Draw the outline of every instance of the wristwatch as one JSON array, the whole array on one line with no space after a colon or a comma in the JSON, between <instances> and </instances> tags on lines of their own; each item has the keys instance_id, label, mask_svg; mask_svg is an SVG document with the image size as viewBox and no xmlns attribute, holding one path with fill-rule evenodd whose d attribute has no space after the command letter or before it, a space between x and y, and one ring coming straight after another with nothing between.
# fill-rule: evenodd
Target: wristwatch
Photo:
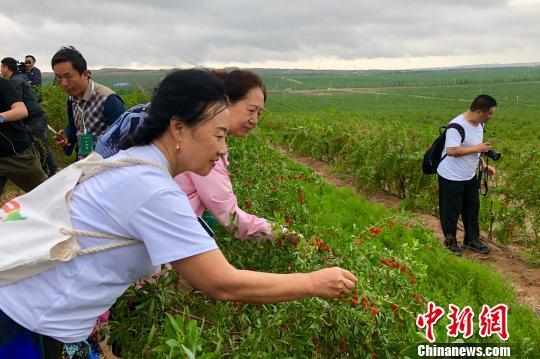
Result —
<instances>
[{"instance_id":1,"label":"wristwatch","mask_svg":"<svg viewBox=\"0 0 540 359\"><path fill-rule=\"evenodd\" d=\"M0 114L0 124L4 123L5 121L5 120L4 116Z\"/></svg>"}]
</instances>

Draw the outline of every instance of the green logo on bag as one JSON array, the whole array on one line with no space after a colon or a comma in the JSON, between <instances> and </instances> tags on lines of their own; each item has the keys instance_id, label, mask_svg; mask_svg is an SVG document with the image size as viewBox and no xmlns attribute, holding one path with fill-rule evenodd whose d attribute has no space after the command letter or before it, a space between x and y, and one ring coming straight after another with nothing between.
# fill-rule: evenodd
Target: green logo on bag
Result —
<instances>
[{"instance_id":1,"label":"green logo on bag","mask_svg":"<svg viewBox=\"0 0 540 359\"><path fill-rule=\"evenodd\" d=\"M6 215L6 217L4 217L0 216L0 221L5 222L10 221L14 221L25 220L26 218L27 217L23 217L20 213L20 205L17 201L13 200L11 200L5 204L2 208L2 210Z\"/></svg>"}]
</instances>

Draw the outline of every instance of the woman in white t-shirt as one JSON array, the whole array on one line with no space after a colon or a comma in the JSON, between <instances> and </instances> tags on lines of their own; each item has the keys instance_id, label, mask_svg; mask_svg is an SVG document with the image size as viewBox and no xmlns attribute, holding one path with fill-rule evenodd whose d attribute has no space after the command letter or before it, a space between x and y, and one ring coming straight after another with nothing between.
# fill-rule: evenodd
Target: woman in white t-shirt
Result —
<instances>
[{"instance_id":1,"label":"woman in white t-shirt","mask_svg":"<svg viewBox=\"0 0 540 359\"><path fill-rule=\"evenodd\" d=\"M186 196L172 178L185 170L206 176L225 152L225 140L229 127L228 101L222 81L207 71L199 69L173 71L160 84L153 97L149 118L118 154L111 157L112 161L128 156L156 162L165 169L142 165L110 169L78 185L73 192L70 209L73 228L109 233L140 240L142 243L76 258L37 275L0 287L0 356L24 353L25 358L39 358L40 349L69 352L97 345L88 341L96 317L110 308L118 297L135 281L152 273L159 265L170 262L180 275L201 291L219 300L252 303L272 303L314 296L332 298L353 291L357 279L349 271L335 267L308 273L276 274L239 270L229 264L213 240L199 224ZM77 239L82 249L108 243L105 239L81 237Z\"/></svg>"}]
</instances>

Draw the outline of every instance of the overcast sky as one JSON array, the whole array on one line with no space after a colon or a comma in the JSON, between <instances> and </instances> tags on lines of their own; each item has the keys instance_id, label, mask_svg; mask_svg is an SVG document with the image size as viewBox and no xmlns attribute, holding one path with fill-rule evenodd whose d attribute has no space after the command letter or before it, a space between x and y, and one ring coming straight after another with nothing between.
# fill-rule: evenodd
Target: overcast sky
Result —
<instances>
[{"instance_id":1,"label":"overcast sky","mask_svg":"<svg viewBox=\"0 0 540 359\"><path fill-rule=\"evenodd\" d=\"M216 67L231 66L330 69L397 69L503 63L540 62L540 0L434 0L400 1L379 0L319 1L193 0L157 0L153 1L131 0L10 1L0 0L0 58L8 56L23 60L25 55L31 53L37 58L37 67L50 72L50 58L61 46L73 45L83 53L90 67L155 68L186 67L192 65Z\"/></svg>"}]
</instances>

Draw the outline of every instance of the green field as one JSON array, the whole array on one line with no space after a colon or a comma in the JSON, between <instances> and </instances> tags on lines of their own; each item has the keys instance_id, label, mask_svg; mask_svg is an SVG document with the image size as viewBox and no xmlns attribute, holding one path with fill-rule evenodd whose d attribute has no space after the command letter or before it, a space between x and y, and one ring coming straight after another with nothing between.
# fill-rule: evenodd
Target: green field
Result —
<instances>
[{"instance_id":1,"label":"green field","mask_svg":"<svg viewBox=\"0 0 540 359\"><path fill-rule=\"evenodd\" d=\"M350 88L405 87L434 86L447 86L540 81L540 66L531 66L529 67L506 67L482 69L453 69L431 70L402 70L398 71L380 70L351 71L335 70L298 70L268 69L253 69L262 76L268 90L303 89ZM151 88L161 79L168 70L136 70L114 69L92 70L92 77L97 81L109 85L119 82L128 82L131 88L140 87ZM44 84L52 81L53 77L51 73L45 73L44 78Z\"/></svg>"},{"instance_id":2,"label":"green field","mask_svg":"<svg viewBox=\"0 0 540 359\"><path fill-rule=\"evenodd\" d=\"M283 88L295 78L308 90L270 91L266 109L259 125L273 141L288 146L293 150L331 163L341 170L356 177L358 184L383 189L402 197L405 207L414 206L436 213L436 185L434 179L422 175L419 167L422 154L436 135L439 127L447 123L458 114L466 110L472 98L481 92L493 95L499 103L496 115L486 127L485 138L503 155L497 166L501 175L490 191L491 196L483 199L482 222L485 229L494 220L499 240L505 243L515 241L534 249L532 259L540 249L538 228L532 224L540 222L540 164L536 160L540 146L540 83L536 77L540 72L539 67L494 69L427 71L366 71L361 74L350 71L335 72L334 77L327 71L303 71L259 70L270 89L273 85ZM128 107L147 101L153 86L166 71L95 70L95 79L108 84L119 82L139 83L136 89L130 87L118 89ZM45 108L54 127L62 128L66 120L65 109L65 96L59 87L45 86ZM330 77L340 79L345 87L353 86L361 76L372 85L389 79L400 86L325 90L316 90L318 82ZM421 85L426 83L437 84L443 83L452 77L469 78L470 85L432 86Z\"/></svg>"},{"instance_id":3,"label":"green field","mask_svg":"<svg viewBox=\"0 0 540 359\"><path fill-rule=\"evenodd\" d=\"M309 299L273 305L258 306L235 302L218 302L197 291L177 291L175 275L159 278L158 283L130 288L115 304L113 318L104 333L130 358L195 356L205 358L251 358L255 352L260 358L311 357L320 358L413 357L418 343L426 343L423 331L415 325L417 314L425 313L429 300L448 310L449 304L471 307L475 313L474 336L464 342L506 344L495 335L486 339L479 336L478 315L484 305L507 304L512 357L535 358L539 356L540 322L532 310L518 303L511 283L489 268L451 255L418 219L406 210L390 211L356 196L351 190L332 187L309 170L293 163L275 150L275 145L285 145L293 151L326 161L337 171L353 176L359 185L384 189L402 198L402 208L419 207L433 212L437 207L435 177L422 175L419 161L424 151L435 136L438 128L466 109L471 99L480 92L494 95L499 101L497 113L486 128L486 137L503 156L497 164L500 176L482 202L481 220L484 228L494 219L495 236L503 243L517 242L529 248L531 262L538 262L539 245L537 224L540 220L540 121L538 68L396 72L376 71L363 73L364 87L358 73L344 72L339 75L311 71L263 72L269 90L304 88L300 90L271 91L257 130L242 140L228 139L231 179L241 207L248 212L267 218L304 234L307 240L297 246L276 242L263 244L236 240L223 228L218 229L217 242L225 255L236 268L277 272L306 271L336 265L352 270L359 280L354 296L333 300ZM96 72L95 79L108 84L115 82L142 83L142 89L125 88L120 91L128 107L148 100L149 90L163 74L148 72L138 74L113 72L102 74ZM54 128L65 126L65 96L60 88L44 86L44 106ZM445 316L435 327L438 343L459 342L463 339L447 336ZM352 87L359 88L328 91L326 87ZM330 251L321 251L317 241L323 241ZM450 82L461 77L465 85ZM324 85L330 79L336 82L333 86ZM373 228L380 228L380 233L373 235ZM74 160L61 157L65 164ZM365 296L365 307L359 300Z\"/></svg>"},{"instance_id":4,"label":"green field","mask_svg":"<svg viewBox=\"0 0 540 359\"><path fill-rule=\"evenodd\" d=\"M538 157L540 146L540 101L540 82L533 82L503 84L497 83L461 86L442 86L407 88L387 88L278 92L270 93L266 112L260 124L270 138L294 151L328 162L338 171L355 176L360 185L384 189L403 198L405 206L416 206L437 213L437 191L435 179L421 174L421 159L424 151L436 136L439 127L467 109L471 101L478 93L492 94L499 102L496 114L485 128L485 138L504 156L496 165L500 174L492 185L489 196L483 198L482 221L485 229L493 220L499 240L506 243L512 241L524 243L536 253L540 250L538 227L534 225L540 219L540 167L534 159Z\"/></svg>"}]
</instances>

